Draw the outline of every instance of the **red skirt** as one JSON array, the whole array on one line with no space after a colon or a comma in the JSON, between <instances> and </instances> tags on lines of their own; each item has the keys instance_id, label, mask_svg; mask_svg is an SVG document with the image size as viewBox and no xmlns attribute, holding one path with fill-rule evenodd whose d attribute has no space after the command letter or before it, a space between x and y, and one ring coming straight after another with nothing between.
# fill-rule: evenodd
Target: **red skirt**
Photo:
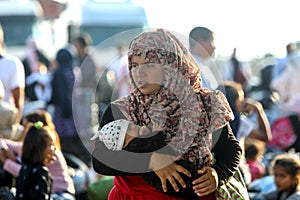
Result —
<instances>
[{"instance_id":1,"label":"red skirt","mask_svg":"<svg viewBox=\"0 0 300 200\"><path fill-rule=\"evenodd\" d=\"M141 176L115 176L114 181L114 186L110 192L108 199L109 200L183 200L183 198L179 197L173 197L169 195L160 192L148 184L143 180ZM214 195L209 195L207 196L203 196L198 199L205 200L214 200Z\"/></svg>"}]
</instances>

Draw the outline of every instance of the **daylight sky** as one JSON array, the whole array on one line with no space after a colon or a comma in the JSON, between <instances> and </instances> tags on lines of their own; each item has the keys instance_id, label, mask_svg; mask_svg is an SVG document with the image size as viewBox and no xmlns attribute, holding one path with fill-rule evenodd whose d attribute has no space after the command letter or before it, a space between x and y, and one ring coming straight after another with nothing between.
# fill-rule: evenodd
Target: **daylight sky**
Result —
<instances>
[{"instance_id":1,"label":"daylight sky","mask_svg":"<svg viewBox=\"0 0 300 200\"><path fill-rule=\"evenodd\" d=\"M216 32L216 44L217 48L216 55L229 56L233 48L237 47L239 59L247 60L257 56L261 56L267 53L273 53L276 57L281 57L285 56L285 47L287 43L292 42L300 41L300 28L299 24L300 14L300 1L296 0L203 0L136 0L145 7L150 27L166 28L188 36L190 30L195 26L205 26Z\"/></svg>"}]
</instances>

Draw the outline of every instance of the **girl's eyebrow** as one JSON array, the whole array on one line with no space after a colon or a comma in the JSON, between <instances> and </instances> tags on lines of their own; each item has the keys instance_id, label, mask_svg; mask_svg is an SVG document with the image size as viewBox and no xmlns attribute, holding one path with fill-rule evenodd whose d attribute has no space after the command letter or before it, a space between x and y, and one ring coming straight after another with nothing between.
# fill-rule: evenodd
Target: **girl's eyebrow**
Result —
<instances>
[{"instance_id":1,"label":"girl's eyebrow","mask_svg":"<svg viewBox=\"0 0 300 200\"><path fill-rule=\"evenodd\" d=\"M154 64L152 63L157 64L159 63L154 62L146 61L148 62L142 63L145 64Z\"/></svg>"},{"instance_id":2,"label":"girl's eyebrow","mask_svg":"<svg viewBox=\"0 0 300 200\"><path fill-rule=\"evenodd\" d=\"M141 65L154 63L155 62L150 62L148 61L143 63L139 63L132 61L130 62L133 64Z\"/></svg>"}]
</instances>

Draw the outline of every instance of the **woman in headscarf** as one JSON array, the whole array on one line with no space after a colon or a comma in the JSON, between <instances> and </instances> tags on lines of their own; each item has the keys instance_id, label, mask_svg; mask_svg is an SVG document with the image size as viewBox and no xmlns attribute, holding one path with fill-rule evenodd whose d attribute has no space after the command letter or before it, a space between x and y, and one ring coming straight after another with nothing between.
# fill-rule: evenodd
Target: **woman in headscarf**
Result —
<instances>
[{"instance_id":1,"label":"woman in headscarf","mask_svg":"<svg viewBox=\"0 0 300 200\"><path fill-rule=\"evenodd\" d=\"M241 149L234 137L228 124L231 119L232 113L224 95L220 92L211 92L201 89L201 84L199 68L189 52L174 35L161 29L153 31L144 32L132 40L129 48L128 59L131 81L133 88L129 95L111 103L104 114L100 123L100 127L116 119L126 119L138 125L151 125L156 123L165 128L163 132L156 132L132 140L123 151L114 152L107 149L102 142L97 140L93 154L93 167L99 174L115 175L115 185L110 194L109 199L180 199L184 197L173 197L164 193L173 187L176 192L187 189L192 189L203 199L214 199L213 193L219 185L224 184L233 174L237 168L240 159ZM141 177L151 174L155 173L161 182L161 187L156 189L145 182ZM180 165L180 160L188 161L188 165ZM213 164L211 150L215 155L216 163ZM212 143L212 134L214 139Z\"/></svg>"}]
</instances>

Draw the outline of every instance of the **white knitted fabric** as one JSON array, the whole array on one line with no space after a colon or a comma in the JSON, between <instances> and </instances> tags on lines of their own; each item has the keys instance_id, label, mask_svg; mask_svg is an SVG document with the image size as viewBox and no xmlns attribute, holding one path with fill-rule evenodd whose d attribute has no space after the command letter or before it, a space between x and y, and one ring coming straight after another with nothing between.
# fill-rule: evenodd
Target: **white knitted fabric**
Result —
<instances>
[{"instance_id":1,"label":"white knitted fabric","mask_svg":"<svg viewBox=\"0 0 300 200\"><path fill-rule=\"evenodd\" d=\"M101 130L96 133L91 139L91 140L95 140L97 138L104 143L107 148L114 151L121 151L124 144L126 133L130 122L126 120L122 119L114 121L113 121L107 124L101 128Z\"/></svg>"}]
</instances>

